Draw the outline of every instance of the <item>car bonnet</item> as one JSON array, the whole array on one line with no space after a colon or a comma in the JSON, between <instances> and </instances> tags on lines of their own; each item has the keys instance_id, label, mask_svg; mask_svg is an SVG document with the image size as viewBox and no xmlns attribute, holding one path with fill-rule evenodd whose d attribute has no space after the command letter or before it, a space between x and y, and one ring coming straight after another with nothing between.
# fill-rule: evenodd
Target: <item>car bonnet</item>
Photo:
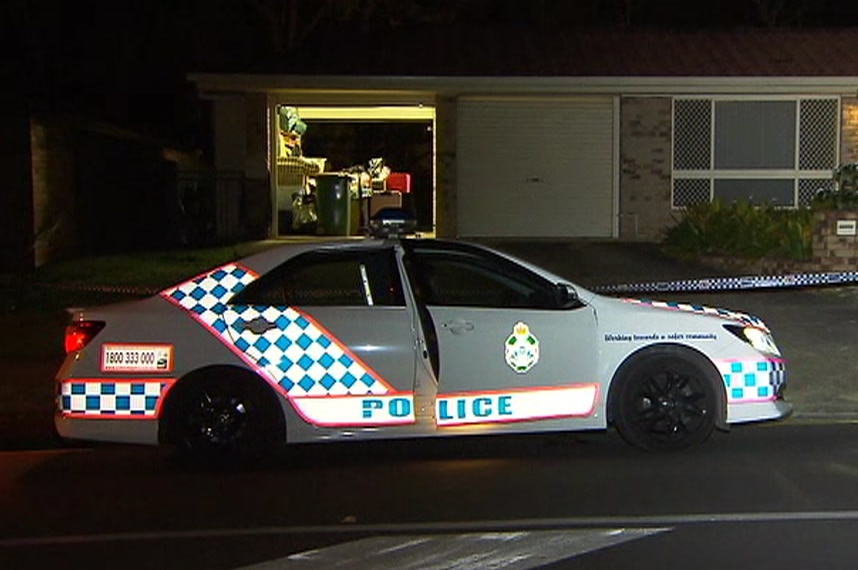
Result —
<instances>
[{"instance_id":1,"label":"car bonnet","mask_svg":"<svg viewBox=\"0 0 858 570\"><path fill-rule=\"evenodd\" d=\"M714 307L693 303L673 301L665 301L631 298L612 299L602 298L615 303L619 303L630 306L656 310L673 311L689 314L695 314L713 317L745 326L752 326L770 333L769 329L763 320L756 316L746 313L729 309Z\"/></svg>"}]
</instances>

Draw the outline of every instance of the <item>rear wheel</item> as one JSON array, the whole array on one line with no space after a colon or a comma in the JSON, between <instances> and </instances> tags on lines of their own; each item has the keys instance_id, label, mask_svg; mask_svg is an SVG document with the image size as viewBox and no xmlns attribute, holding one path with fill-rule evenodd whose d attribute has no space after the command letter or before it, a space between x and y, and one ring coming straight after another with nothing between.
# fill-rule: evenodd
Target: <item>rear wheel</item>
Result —
<instances>
[{"instance_id":1,"label":"rear wheel","mask_svg":"<svg viewBox=\"0 0 858 570\"><path fill-rule=\"evenodd\" d=\"M175 387L176 391L171 398L167 416L167 439L187 455L201 459L224 460L243 460L261 457L283 438L284 428L282 414L273 392L259 380L228 370L217 369L188 378Z\"/></svg>"},{"instance_id":2,"label":"rear wheel","mask_svg":"<svg viewBox=\"0 0 858 570\"><path fill-rule=\"evenodd\" d=\"M618 380L620 384L613 396L613 408L615 425L620 433L629 443L646 450L678 450L698 445L707 439L715 426L717 407L717 395L714 384L701 357L691 354L653 353L642 357L631 363Z\"/></svg>"}]
</instances>

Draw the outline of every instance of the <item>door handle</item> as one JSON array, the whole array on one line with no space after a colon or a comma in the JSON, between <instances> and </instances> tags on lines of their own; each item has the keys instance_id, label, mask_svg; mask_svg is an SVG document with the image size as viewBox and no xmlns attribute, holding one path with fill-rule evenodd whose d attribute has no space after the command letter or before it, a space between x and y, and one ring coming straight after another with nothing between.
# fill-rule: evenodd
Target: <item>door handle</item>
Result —
<instances>
[{"instance_id":1,"label":"door handle","mask_svg":"<svg viewBox=\"0 0 858 570\"><path fill-rule=\"evenodd\" d=\"M461 334L465 332L469 332L474 330L475 326L473 322L458 319L445 322L442 325L443 328L450 330L451 333L456 334Z\"/></svg>"},{"instance_id":2,"label":"door handle","mask_svg":"<svg viewBox=\"0 0 858 570\"><path fill-rule=\"evenodd\" d=\"M248 321L244 321L238 324L237 328L243 331L249 331L254 334L260 335L276 327L277 325L260 316Z\"/></svg>"}]
</instances>

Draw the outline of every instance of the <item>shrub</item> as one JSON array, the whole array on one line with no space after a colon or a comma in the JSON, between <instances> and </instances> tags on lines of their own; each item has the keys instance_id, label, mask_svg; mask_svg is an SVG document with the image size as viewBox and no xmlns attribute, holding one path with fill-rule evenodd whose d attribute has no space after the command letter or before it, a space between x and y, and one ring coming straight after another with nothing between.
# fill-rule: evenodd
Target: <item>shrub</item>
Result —
<instances>
[{"instance_id":1,"label":"shrub","mask_svg":"<svg viewBox=\"0 0 858 570\"><path fill-rule=\"evenodd\" d=\"M666 230L663 245L668 252L681 257L691 258L707 255L719 255L750 259L758 259L763 257L801 260L810 258L812 251L811 239L812 231L812 212L809 208L793 209L779 208L769 204L757 205L743 200L727 205L718 200L689 207L682 218L674 225Z\"/></svg>"},{"instance_id":2,"label":"shrub","mask_svg":"<svg viewBox=\"0 0 858 570\"><path fill-rule=\"evenodd\" d=\"M846 163L835 169L832 177L835 183L834 189L821 191L817 193L812 202L812 209L817 210L853 210L858 209L858 163Z\"/></svg>"}]
</instances>

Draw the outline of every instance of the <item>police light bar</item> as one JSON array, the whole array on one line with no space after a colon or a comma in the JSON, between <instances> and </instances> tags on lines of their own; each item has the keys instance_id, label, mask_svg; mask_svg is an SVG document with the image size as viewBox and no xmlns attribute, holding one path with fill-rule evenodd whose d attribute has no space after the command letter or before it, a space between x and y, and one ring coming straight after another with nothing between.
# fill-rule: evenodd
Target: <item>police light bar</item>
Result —
<instances>
[{"instance_id":1,"label":"police light bar","mask_svg":"<svg viewBox=\"0 0 858 570\"><path fill-rule=\"evenodd\" d=\"M371 236L381 238L402 236L415 233L416 229L416 220L412 214L403 208L393 207L387 207L381 209L369 219L369 232Z\"/></svg>"}]
</instances>

